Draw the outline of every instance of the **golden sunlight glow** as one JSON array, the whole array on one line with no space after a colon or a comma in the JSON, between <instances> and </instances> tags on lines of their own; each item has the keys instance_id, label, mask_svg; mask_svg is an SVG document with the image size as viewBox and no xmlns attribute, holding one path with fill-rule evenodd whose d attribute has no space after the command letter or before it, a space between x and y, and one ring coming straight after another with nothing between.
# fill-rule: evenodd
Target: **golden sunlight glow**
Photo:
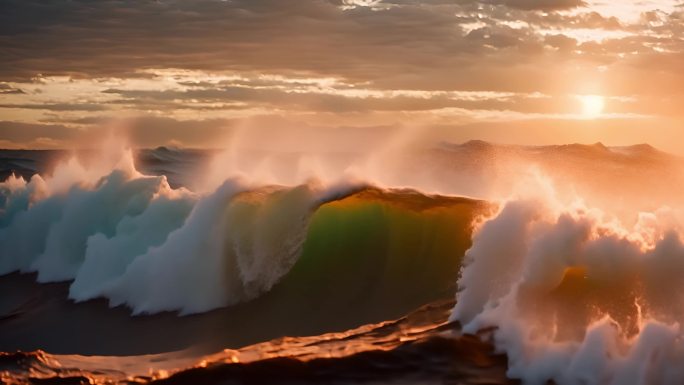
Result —
<instances>
[{"instance_id":1,"label":"golden sunlight glow","mask_svg":"<svg viewBox=\"0 0 684 385\"><path fill-rule=\"evenodd\" d=\"M577 97L580 101L582 106L582 117L586 119L594 119L599 117L602 113L605 105L605 101L603 96L597 95L581 95Z\"/></svg>"}]
</instances>

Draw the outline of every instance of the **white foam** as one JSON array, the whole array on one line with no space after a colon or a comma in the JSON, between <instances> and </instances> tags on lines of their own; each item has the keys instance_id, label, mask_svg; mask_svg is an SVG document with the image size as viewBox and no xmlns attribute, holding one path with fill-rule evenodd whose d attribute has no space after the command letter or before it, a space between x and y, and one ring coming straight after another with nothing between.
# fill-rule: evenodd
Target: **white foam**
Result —
<instances>
[{"instance_id":1,"label":"white foam","mask_svg":"<svg viewBox=\"0 0 684 385\"><path fill-rule=\"evenodd\" d=\"M29 183L14 176L0 184L1 207L0 224L0 274L16 271L37 272L39 282L72 281L68 295L77 302L105 296L113 306L124 304L130 306L135 314L175 311L185 314L200 312L252 299L271 289L292 267L301 253L311 215L320 204L356 188L354 184L325 186L313 181L294 187L263 186L241 178L229 178L213 191L197 194L184 189L172 189L164 177L143 176L133 168L130 151L123 151L118 158L109 152L105 161L95 161L93 169L85 168L75 157L63 163L49 177L34 176Z\"/></svg>"},{"instance_id":2,"label":"white foam","mask_svg":"<svg viewBox=\"0 0 684 385\"><path fill-rule=\"evenodd\" d=\"M577 203L561 205L551 197L541 194L535 198L515 199L505 203L500 211L478 228L459 281L459 291L451 319L460 321L465 332L473 333L494 326L493 338L497 349L507 354L509 361L508 375L529 384L545 384L550 379L559 384L684 384L684 337L680 325L684 311L684 245L673 213L668 209L638 215L635 226L627 226L600 210Z\"/></svg>"}]
</instances>

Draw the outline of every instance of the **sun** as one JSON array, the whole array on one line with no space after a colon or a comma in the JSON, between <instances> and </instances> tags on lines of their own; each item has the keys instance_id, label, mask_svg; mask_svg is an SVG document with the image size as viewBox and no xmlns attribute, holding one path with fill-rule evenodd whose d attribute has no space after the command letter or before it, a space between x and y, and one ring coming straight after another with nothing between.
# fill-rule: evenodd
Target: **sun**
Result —
<instances>
[{"instance_id":1,"label":"sun","mask_svg":"<svg viewBox=\"0 0 684 385\"><path fill-rule=\"evenodd\" d=\"M582 117L586 119L595 119L601 116L605 105L605 100L603 96L599 95L579 95L578 98L580 100L582 107Z\"/></svg>"}]
</instances>

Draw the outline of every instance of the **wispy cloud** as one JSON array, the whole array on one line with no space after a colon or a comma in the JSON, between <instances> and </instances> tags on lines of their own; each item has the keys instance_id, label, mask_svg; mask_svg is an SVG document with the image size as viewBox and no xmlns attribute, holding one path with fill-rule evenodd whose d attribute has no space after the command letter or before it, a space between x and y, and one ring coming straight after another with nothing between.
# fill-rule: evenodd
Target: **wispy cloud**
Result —
<instances>
[{"instance_id":1,"label":"wispy cloud","mask_svg":"<svg viewBox=\"0 0 684 385\"><path fill-rule=\"evenodd\" d=\"M283 116L309 124L333 121L358 125L395 124L405 121L421 124L483 120L564 120L580 114L575 94L600 94L608 97L604 117L619 120L646 116L666 120L683 119L680 106L684 99L684 14L673 0L610 2L594 0L489 0L485 1L407 0L231 0L164 1L6 0L0 8L0 114L8 123L41 125L49 122L81 130L100 124L104 116L134 116L163 117L180 123L240 119L266 115ZM26 136L7 130L5 140L26 141Z\"/></svg>"}]
</instances>

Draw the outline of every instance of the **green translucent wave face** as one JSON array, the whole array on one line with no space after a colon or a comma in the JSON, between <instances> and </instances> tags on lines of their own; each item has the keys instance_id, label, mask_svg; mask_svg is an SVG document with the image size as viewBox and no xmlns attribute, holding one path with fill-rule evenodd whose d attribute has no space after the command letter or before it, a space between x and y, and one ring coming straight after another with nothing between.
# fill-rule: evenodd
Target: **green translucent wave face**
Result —
<instances>
[{"instance_id":1,"label":"green translucent wave face","mask_svg":"<svg viewBox=\"0 0 684 385\"><path fill-rule=\"evenodd\" d=\"M435 300L453 296L463 254L470 245L471 225L474 216L485 209L484 203L460 198L431 197L403 191L385 192L369 188L344 199L324 204L317 209L311 219L301 256L287 275L273 289L271 296L278 297L284 296L291 297L284 302L290 303L295 298L307 317L326 322L336 316L340 321L352 318L365 322L390 319L401 316L415 308Z\"/></svg>"},{"instance_id":2,"label":"green translucent wave face","mask_svg":"<svg viewBox=\"0 0 684 385\"><path fill-rule=\"evenodd\" d=\"M123 355L156 353L192 347L207 352L244 346L284 336L318 335L398 318L425 304L444 298L453 299L462 257L470 244L471 224L474 217L490 209L486 203L465 199L427 196L408 191L365 189L342 198L319 205L320 197L315 190L303 187L294 189L278 188L250 192L231 202L225 213L231 229L237 229L225 236L228 264L224 266L232 281L248 283L234 290L253 289L262 293L252 299L209 312L179 318L176 313L162 313L147 317L130 317L130 310L124 308L110 309L104 300L75 304L65 301L68 285L41 286L41 297L49 298L50 306L38 306L13 320L22 322L22 327L7 335L0 334L0 344L6 350L32 350L41 348L51 352L93 355ZM15 275L9 280L0 280L0 289L17 287L21 276ZM421 312L430 322L444 320L449 315L439 310L438 317ZM271 282L269 273L278 278L275 286L253 286L251 282ZM272 268L285 261L284 275ZM35 287L25 282L27 292L33 296ZM218 226L206 231L220 231L227 226ZM292 250L294 257L290 266L288 252ZM73 340L75 329L82 338ZM284 253L288 258L272 258Z\"/></svg>"}]
</instances>

